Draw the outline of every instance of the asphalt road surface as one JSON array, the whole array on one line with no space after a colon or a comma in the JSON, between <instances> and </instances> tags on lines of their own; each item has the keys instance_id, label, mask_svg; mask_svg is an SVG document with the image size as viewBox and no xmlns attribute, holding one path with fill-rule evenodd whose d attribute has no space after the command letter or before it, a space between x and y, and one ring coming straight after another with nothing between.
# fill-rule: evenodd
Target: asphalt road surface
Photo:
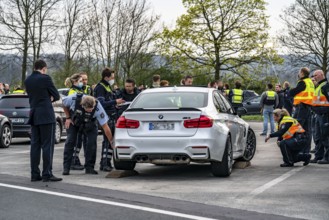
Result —
<instances>
[{"instance_id":1,"label":"asphalt road surface","mask_svg":"<svg viewBox=\"0 0 329 220\"><path fill-rule=\"evenodd\" d=\"M64 181L56 183L30 182L29 153L29 139L17 139L14 144L7 149L0 149L0 219L129 219L295 219L329 219L329 165L310 164L304 168L300 162L292 168L280 168L279 165L282 161L281 154L273 139L268 143L264 144L264 138L258 135L262 129L261 123L250 123L257 135L257 151L250 167L243 169L234 169L232 175L228 178L216 178L211 175L208 164L194 164L187 166L157 166L149 164L138 164L136 170L140 175L121 178L105 178L108 173L99 171L99 175L85 175L83 171L71 171L71 175L63 177ZM64 142L55 146L54 165L54 175L61 177L63 157L63 150ZM97 143L101 143L101 135ZM98 152L98 163L100 152Z\"/></svg>"}]
</instances>

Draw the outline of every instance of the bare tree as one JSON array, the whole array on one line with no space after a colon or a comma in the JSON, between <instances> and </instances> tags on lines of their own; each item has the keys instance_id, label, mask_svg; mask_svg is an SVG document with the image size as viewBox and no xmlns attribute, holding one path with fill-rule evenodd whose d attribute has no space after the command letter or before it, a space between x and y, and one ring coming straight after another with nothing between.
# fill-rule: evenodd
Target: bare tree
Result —
<instances>
[{"instance_id":1,"label":"bare tree","mask_svg":"<svg viewBox=\"0 0 329 220\"><path fill-rule=\"evenodd\" d=\"M66 76L72 74L74 70L73 62L79 52L80 52L84 49L82 47L87 38L88 34L92 31L88 25L88 20L86 15L88 10L90 6L87 1L83 0L67 0L64 4L64 18L62 22L62 28L63 30L61 34L60 41L64 48L65 61L64 72Z\"/></svg>"},{"instance_id":2,"label":"bare tree","mask_svg":"<svg viewBox=\"0 0 329 220\"><path fill-rule=\"evenodd\" d=\"M296 0L295 3L286 9L281 17L285 25L284 34L279 37L280 41L288 50L294 63L298 65L308 65L312 68L321 68L325 73L328 72L329 56L329 33L329 0Z\"/></svg>"},{"instance_id":3,"label":"bare tree","mask_svg":"<svg viewBox=\"0 0 329 220\"><path fill-rule=\"evenodd\" d=\"M30 37L32 46L33 54L32 59L32 63L34 63L36 59L39 59L41 50L44 43L49 43L55 40L56 34L54 33L58 26L56 19L54 17L54 12L55 6L62 0L40 0L38 5L35 5L35 12L33 18L32 23L29 28Z\"/></svg>"},{"instance_id":4,"label":"bare tree","mask_svg":"<svg viewBox=\"0 0 329 220\"><path fill-rule=\"evenodd\" d=\"M0 49L10 51L19 51L22 55L22 85L23 87L26 76L28 56L28 52L30 44L29 33L29 28L34 17L37 9L38 9L39 1L31 0L2 0L0 7L0 24L1 28L0 39Z\"/></svg>"},{"instance_id":5,"label":"bare tree","mask_svg":"<svg viewBox=\"0 0 329 220\"><path fill-rule=\"evenodd\" d=\"M124 72L123 76L129 78L131 75L131 71L132 67L139 57L139 54L146 53L151 42L154 38L154 28L159 18L158 16L148 15L150 9L147 5L146 0L131 0L123 6L122 10L120 10L120 15L122 22L120 22L121 28L119 26L118 29L124 31L118 36L123 40L119 41L122 43L121 54L120 60L121 66Z\"/></svg>"}]
</instances>

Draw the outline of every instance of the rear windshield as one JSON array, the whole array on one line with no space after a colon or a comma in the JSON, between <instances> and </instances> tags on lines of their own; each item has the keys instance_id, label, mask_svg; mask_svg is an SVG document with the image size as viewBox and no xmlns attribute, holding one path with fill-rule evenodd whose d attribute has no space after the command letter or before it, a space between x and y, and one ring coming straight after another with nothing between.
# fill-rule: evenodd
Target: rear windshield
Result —
<instances>
[{"instance_id":1,"label":"rear windshield","mask_svg":"<svg viewBox=\"0 0 329 220\"><path fill-rule=\"evenodd\" d=\"M195 92L168 92L164 93L149 93L141 94L135 102L131 106L131 108L201 108L207 106L208 93Z\"/></svg>"},{"instance_id":2,"label":"rear windshield","mask_svg":"<svg viewBox=\"0 0 329 220\"><path fill-rule=\"evenodd\" d=\"M1 98L0 101L0 109L7 109L24 108L30 108L29 99L27 98Z\"/></svg>"}]
</instances>

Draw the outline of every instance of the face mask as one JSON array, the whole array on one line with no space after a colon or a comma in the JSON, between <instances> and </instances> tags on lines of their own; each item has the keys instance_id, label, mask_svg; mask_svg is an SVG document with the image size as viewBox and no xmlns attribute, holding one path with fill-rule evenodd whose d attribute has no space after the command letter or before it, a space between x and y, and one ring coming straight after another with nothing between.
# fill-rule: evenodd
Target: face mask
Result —
<instances>
[{"instance_id":1,"label":"face mask","mask_svg":"<svg viewBox=\"0 0 329 220\"><path fill-rule=\"evenodd\" d=\"M83 87L83 83L82 82L78 82L80 83L76 86L79 88L82 88Z\"/></svg>"},{"instance_id":2,"label":"face mask","mask_svg":"<svg viewBox=\"0 0 329 220\"><path fill-rule=\"evenodd\" d=\"M115 81L114 79L110 80L107 82L111 85L112 85L116 82Z\"/></svg>"}]
</instances>

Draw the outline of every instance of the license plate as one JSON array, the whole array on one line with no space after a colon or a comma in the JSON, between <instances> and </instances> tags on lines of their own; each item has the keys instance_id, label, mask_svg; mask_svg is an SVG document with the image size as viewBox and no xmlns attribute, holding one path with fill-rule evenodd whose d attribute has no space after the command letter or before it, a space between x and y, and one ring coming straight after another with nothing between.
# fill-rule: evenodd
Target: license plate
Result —
<instances>
[{"instance_id":1,"label":"license plate","mask_svg":"<svg viewBox=\"0 0 329 220\"><path fill-rule=\"evenodd\" d=\"M13 118L11 119L12 123L19 124L20 123L24 123L24 118Z\"/></svg>"},{"instance_id":2,"label":"license plate","mask_svg":"<svg viewBox=\"0 0 329 220\"><path fill-rule=\"evenodd\" d=\"M174 123L170 123L158 122L151 122L153 123L149 123L149 130L174 130Z\"/></svg>"}]
</instances>

